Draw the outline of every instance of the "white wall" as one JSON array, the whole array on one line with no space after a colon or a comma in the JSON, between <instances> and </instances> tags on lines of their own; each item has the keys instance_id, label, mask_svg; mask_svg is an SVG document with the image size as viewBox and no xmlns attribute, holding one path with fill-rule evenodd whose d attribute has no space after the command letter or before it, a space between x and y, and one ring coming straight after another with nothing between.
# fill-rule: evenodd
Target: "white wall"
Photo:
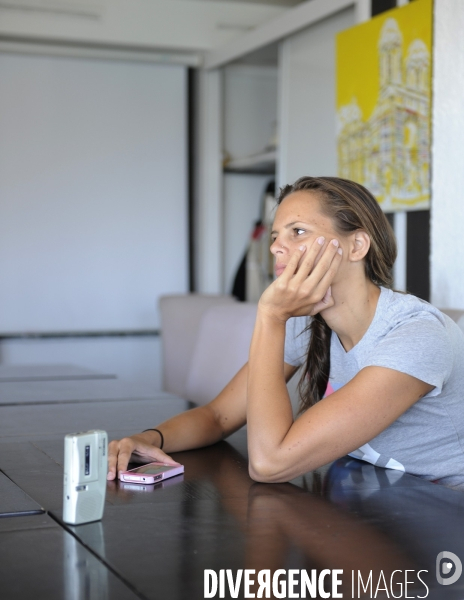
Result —
<instances>
[{"instance_id":1,"label":"white wall","mask_svg":"<svg viewBox=\"0 0 464 600\"><path fill-rule=\"evenodd\" d=\"M195 195L196 214L195 227L195 266L196 292L208 294L217 294L222 292L223 245L222 240L223 229L222 174L222 130L221 126L222 112L222 70L205 71L201 69L198 74L195 101L197 113L198 133L195 141L196 161L195 167L197 172Z\"/></svg>"},{"instance_id":2,"label":"white wall","mask_svg":"<svg viewBox=\"0 0 464 600\"><path fill-rule=\"evenodd\" d=\"M286 39L281 43L279 61L279 128L280 145L278 179L279 186L292 182L303 175L322 176L337 175L336 130L336 83L335 34L354 25L356 16L354 7L340 12Z\"/></svg>"},{"instance_id":3,"label":"white wall","mask_svg":"<svg viewBox=\"0 0 464 600\"><path fill-rule=\"evenodd\" d=\"M155 299L162 294L184 292L187 288L186 129L186 77L184 67L8 55L0 55L2 109L0 115L0 332L140 329L158 326Z\"/></svg>"},{"instance_id":4,"label":"white wall","mask_svg":"<svg viewBox=\"0 0 464 600\"><path fill-rule=\"evenodd\" d=\"M434 13L434 47L433 62L432 175L431 231L431 302L438 307L464 309L464 246L463 241L464 219L464 173L463 160L464 122L464 37L461 32L464 21L464 3L460 0L435 0Z\"/></svg>"},{"instance_id":5,"label":"white wall","mask_svg":"<svg viewBox=\"0 0 464 600\"><path fill-rule=\"evenodd\" d=\"M275 131L277 116L277 68L269 66L239 65L231 65L224 68L223 84L224 88L223 96L224 150L233 158L238 158L262 152L271 140Z\"/></svg>"},{"instance_id":6,"label":"white wall","mask_svg":"<svg viewBox=\"0 0 464 600\"><path fill-rule=\"evenodd\" d=\"M240 158L261 152L270 142L275 132L277 116L277 68L268 66L240 65L229 65L223 71L223 150L232 158ZM249 242L254 223L260 217L261 201L266 185L272 177L259 175L225 174L223 190L224 205L223 214L224 223L223 236L223 291L230 294L234 276Z\"/></svg>"},{"instance_id":7,"label":"white wall","mask_svg":"<svg viewBox=\"0 0 464 600\"><path fill-rule=\"evenodd\" d=\"M159 327L157 298L163 293L184 293L187 288L186 101L186 69L181 66L0 54L0 96L3 100L0 115L0 333L149 329ZM160 339L134 337L48 340L7 340L0 347L0 360L5 363L74 363L160 386Z\"/></svg>"}]
</instances>

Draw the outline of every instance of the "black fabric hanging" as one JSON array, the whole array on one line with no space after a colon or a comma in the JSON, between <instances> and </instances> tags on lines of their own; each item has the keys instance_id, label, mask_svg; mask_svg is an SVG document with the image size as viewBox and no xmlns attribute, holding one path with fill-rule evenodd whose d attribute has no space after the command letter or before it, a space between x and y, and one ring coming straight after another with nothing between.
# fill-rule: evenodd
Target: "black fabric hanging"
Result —
<instances>
[{"instance_id":1,"label":"black fabric hanging","mask_svg":"<svg viewBox=\"0 0 464 600\"><path fill-rule=\"evenodd\" d=\"M238 299L239 301L244 302L246 298L246 265L248 249L246 249L242 260L239 266L234 279L232 290L232 295Z\"/></svg>"}]
</instances>

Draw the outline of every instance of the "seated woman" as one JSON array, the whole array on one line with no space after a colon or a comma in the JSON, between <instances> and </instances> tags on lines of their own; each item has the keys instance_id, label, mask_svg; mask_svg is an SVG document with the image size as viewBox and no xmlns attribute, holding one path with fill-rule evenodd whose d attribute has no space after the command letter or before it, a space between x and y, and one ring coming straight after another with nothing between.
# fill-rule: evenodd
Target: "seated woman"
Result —
<instances>
[{"instance_id":1,"label":"seated woman","mask_svg":"<svg viewBox=\"0 0 464 600\"><path fill-rule=\"evenodd\" d=\"M248 362L212 402L178 415L152 429L110 444L108 479L115 479L116 473L126 469L129 461L148 462L156 460L176 464L165 452L175 452L213 444L247 424L250 477L261 482L285 482L347 454L376 465L399 470L450 485L462 482L464 467L464 335L456 324L433 306L413 296L392 291L392 269L396 254L395 238L387 220L373 196L363 186L344 179L304 177L281 190L273 228L271 250L276 260L276 279L261 296ZM300 416L294 420L286 383L301 365L305 365L300 387L302 398Z\"/></svg>"}]
</instances>

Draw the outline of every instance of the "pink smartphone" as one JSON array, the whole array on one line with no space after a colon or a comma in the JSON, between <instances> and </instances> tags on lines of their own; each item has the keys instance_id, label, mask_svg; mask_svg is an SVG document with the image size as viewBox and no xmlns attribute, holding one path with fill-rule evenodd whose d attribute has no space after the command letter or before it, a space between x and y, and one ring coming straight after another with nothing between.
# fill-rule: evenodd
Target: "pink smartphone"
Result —
<instances>
[{"instance_id":1,"label":"pink smartphone","mask_svg":"<svg viewBox=\"0 0 464 600\"><path fill-rule=\"evenodd\" d=\"M166 465L159 462L153 462L131 470L121 472L120 477L120 481L144 484L153 484L168 478L184 473L184 465L174 466Z\"/></svg>"}]
</instances>

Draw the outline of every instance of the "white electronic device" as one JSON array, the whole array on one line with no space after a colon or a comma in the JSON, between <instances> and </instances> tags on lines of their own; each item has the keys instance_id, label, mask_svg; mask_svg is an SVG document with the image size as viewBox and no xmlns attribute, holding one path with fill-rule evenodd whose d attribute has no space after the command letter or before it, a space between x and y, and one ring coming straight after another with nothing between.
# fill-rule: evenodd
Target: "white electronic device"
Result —
<instances>
[{"instance_id":1,"label":"white electronic device","mask_svg":"<svg viewBox=\"0 0 464 600\"><path fill-rule=\"evenodd\" d=\"M76 525L100 520L103 515L106 491L107 478L107 432L100 430L94 430L86 432L69 434L65 436L64 446L65 450L64 471L63 521L69 524Z\"/></svg>"}]
</instances>

